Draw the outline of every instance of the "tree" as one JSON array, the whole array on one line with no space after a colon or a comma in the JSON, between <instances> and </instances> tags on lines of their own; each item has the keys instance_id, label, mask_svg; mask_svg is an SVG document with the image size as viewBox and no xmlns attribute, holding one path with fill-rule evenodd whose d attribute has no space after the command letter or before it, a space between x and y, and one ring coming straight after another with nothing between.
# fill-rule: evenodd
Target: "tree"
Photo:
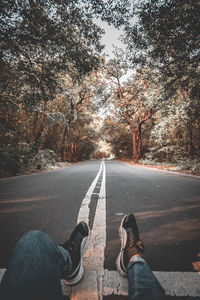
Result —
<instances>
[{"instance_id":1,"label":"tree","mask_svg":"<svg viewBox=\"0 0 200 300\"><path fill-rule=\"evenodd\" d=\"M41 104L45 108L49 100L53 100L56 94L61 92L60 78L67 73L75 83L79 82L97 66L99 61L98 54L101 49L100 40L102 30L93 23L93 1L60 1L50 0L46 1L36 0L21 1L13 0L2 0L0 4L0 38L1 42L0 59L0 93L1 101L0 124L3 128L1 136L15 136L15 140L23 140L21 133L21 121L19 118L23 110L28 118L32 118L32 111ZM42 130L42 126L35 138L39 140Z\"/></svg>"},{"instance_id":2,"label":"tree","mask_svg":"<svg viewBox=\"0 0 200 300\"><path fill-rule=\"evenodd\" d=\"M130 129L128 125L124 123L123 125L119 120L110 116L104 120L103 125L101 128L101 138L105 140L111 147L111 154L114 154L114 158L115 157L119 159L129 158L129 160L132 156L132 141Z\"/></svg>"},{"instance_id":3,"label":"tree","mask_svg":"<svg viewBox=\"0 0 200 300\"><path fill-rule=\"evenodd\" d=\"M63 135L62 145L65 143L63 128L66 124L65 114L50 106L57 95L62 93L62 79L67 73L70 78L75 89L91 71L97 67L99 62L99 53L102 49L100 38L103 31L94 24L93 17L98 13L93 9L94 1L74 1L50 0L46 1L36 0L21 1L13 0L2 0L0 4L0 38L1 42L0 59L0 97L1 101L0 122L1 131L0 136L1 145L4 152L8 152L8 148L17 153L16 147L25 142L36 150L46 147L61 151L61 138L55 139L56 133L59 137ZM66 95L66 106L70 108L71 103L69 97ZM79 98L76 108L80 109L83 104ZM72 102L77 100L77 96ZM102 14L99 10L98 15Z\"/></svg>"},{"instance_id":4,"label":"tree","mask_svg":"<svg viewBox=\"0 0 200 300\"><path fill-rule=\"evenodd\" d=\"M32 115L30 127L32 127L31 137L29 142L38 148L46 148L51 149L56 152L58 156L60 156L63 161L67 160L71 160L74 155L75 157L77 151L71 150L77 148L78 137L80 134L80 140L87 141L85 130L89 132L90 130L86 130L86 125L88 125L93 121L91 117L95 108L92 98L94 94L95 84L95 77L93 73L89 76L85 77L79 85L74 83L68 75L62 78L62 92L56 96L56 98L45 106L41 104L35 108ZM82 135L86 137L83 140Z\"/></svg>"},{"instance_id":5,"label":"tree","mask_svg":"<svg viewBox=\"0 0 200 300\"><path fill-rule=\"evenodd\" d=\"M158 113L154 115L154 126L151 131L149 136L148 143L149 152L146 157L160 162L164 161L173 162L180 162L187 159L198 159L200 152L199 153L200 146L199 142L200 138L199 125L199 112L197 106L195 110L194 102L187 97L179 90L170 102L166 102L164 106L160 109Z\"/></svg>"},{"instance_id":6,"label":"tree","mask_svg":"<svg viewBox=\"0 0 200 300\"><path fill-rule=\"evenodd\" d=\"M157 74L153 74L152 70L146 69L142 69L136 73L132 79L124 83L121 82L121 77L125 74L126 70L126 65L120 63L120 59L113 59L108 62L105 68L105 74L106 80L110 79L110 84L112 84L109 98L113 105L113 109L116 116L122 123L126 123L129 126L132 138L132 151L133 159L136 163L140 157L141 158L143 151L142 126L150 119L151 119L154 113L158 110L161 103L161 88L155 78Z\"/></svg>"},{"instance_id":7,"label":"tree","mask_svg":"<svg viewBox=\"0 0 200 300\"><path fill-rule=\"evenodd\" d=\"M25 105L31 105L41 100L46 101L53 98L55 94L57 85L57 76L63 70L69 74L74 80L78 79L92 70L98 62L97 52L102 48L99 41L102 31L93 22L91 13L86 11L86 7L80 4L81 1L58 1L50 0L45 2L38 0L21 1L9 0L2 0L0 13L1 27L1 95L3 103L7 101L7 105L22 103Z\"/></svg>"},{"instance_id":8,"label":"tree","mask_svg":"<svg viewBox=\"0 0 200 300\"><path fill-rule=\"evenodd\" d=\"M189 97L197 96L199 84L199 71L198 67L199 61L199 28L200 24L199 17L199 2L191 0L157 1L152 0L150 1L142 1L135 5L134 13L137 15L137 22L133 23L129 22L125 28L126 35L124 40L129 50L129 54L133 53L132 58L133 63L141 61L150 64L156 64L159 69L162 70L166 93L169 97L181 87L187 93Z\"/></svg>"},{"instance_id":9,"label":"tree","mask_svg":"<svg viewBox=\"0 0 200 300\"><path fill-rule=\"evenodd\" d=\"M157 119L158 123L153 131L153 137L157 143L158 149L156 146L154 150L166 151L165 155L171 159L176 157L176 152L180 153L184 156L192 158L197 157L198 150L199 115L200 104L199 99L199 43L199 5L198 1L187 0L163 1L141 1L134 5L134 10L132 17L136 15L135 22L130 19L124 27L125 31L124 41L127 45L127 54L132 65L138 67L146 65L153 69L157 69L162 73L161 83L166 91L163 97L165 101L164 108L161 113L163 120ZM173 139L173 132L175 135ZM170 124L169 119L172 121ZM154 155L157 155L155 151Z\"/></svg>"}]
</instances>

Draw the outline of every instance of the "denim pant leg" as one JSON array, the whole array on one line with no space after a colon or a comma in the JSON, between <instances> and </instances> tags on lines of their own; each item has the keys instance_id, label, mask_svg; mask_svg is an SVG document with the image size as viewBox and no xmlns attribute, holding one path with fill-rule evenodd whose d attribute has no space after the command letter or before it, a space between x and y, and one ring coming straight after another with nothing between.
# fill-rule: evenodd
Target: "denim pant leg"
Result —
<instances>
[{"instance_id":1,"label":"denim pant leg","mask_svg":"<svg viewBox=\"0 0 200 300\"><path fill-rule=\"evenodd\" d=\"M0 287L0 299L9 300L22 300L26 299L37 300L56 300L67 299L63 297L60 281L61 277L61 273L64 269L65 274L71 272L72 264L71 259L67 251L61 247L57 246L47 235L39 231L30 231L23 236L17 244L14 250L13 256L3 277Z\"/></svg>"},{"instance_id":2,"label":"denim pant leg","mask_svg":"<svg viewBox=\"0 0 200 300\"><path fill-rule=\"evenodd\" d=\"M159 300L164 299L165 293L163 289L155 276L146 262L142 257L137 256L133 256L131 261L129 262L128 267L128 278L129 296L129 300Z\"/></svg>"}]
</instances>

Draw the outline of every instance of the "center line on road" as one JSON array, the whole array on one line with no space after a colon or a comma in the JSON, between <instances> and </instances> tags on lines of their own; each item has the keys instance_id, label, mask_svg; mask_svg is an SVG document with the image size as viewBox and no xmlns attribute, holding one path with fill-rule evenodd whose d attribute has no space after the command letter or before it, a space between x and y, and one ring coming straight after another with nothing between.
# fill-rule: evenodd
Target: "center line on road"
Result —
<instances>
[{"instance_id":1,"label":"center line on road","mask_svg":"<svg viewBox=\"0 0 200 300\"><path fill-rule=\"evenodd\" d=\"M88 225L89 223L89 205L91 201L91 197L95 188L101 173L102 169L103 162L102 160L100 167L100 168L95 178L89 188L82 202L79 212L77 220L77 224L82 221L85 221Z\"/></svg>"},{"instance_id":2,"label":"center line on road","mask_svg":"<svg viewBox=\"0 0 200 300\"><path fill-rule=\"evenodd\" d=\"M88 190L85 197L82 202L79 213L78 217L77 222L84 221L89 224L89 215L90 211L89 207L94 190L98 182L100 184L100 188L94 220L88 245L86 252L84 256L84 262L85 272L83 278L80 283L72 288L72 292L71 297L72 300L86 300L90 299L95 300L103 300L103 288L104 266L104 252L106 244L106 177L105 162L102 160L99 171L97 175ZM101 183L99 179L102 172L102 176Z\"/></svg>"},{"instance_id":3,"label":"center line on road","mask_svg":"<svg viewBox=\"0 0 200 300\"><path fill-rule=\"evenodd\" d=\"M95 268L95 269L97 273L97 283L99 295L99 299L102 299L103 295L103 288L102 283L103 285L104 267L104 253L106 245L106 176L105 163L103 160L103 175L102 182L99 195L94 221L92 233L92 243L93 249L92 255L90 258L90 262L92 262L91 268Z\"/></svg>"}]
</instances>

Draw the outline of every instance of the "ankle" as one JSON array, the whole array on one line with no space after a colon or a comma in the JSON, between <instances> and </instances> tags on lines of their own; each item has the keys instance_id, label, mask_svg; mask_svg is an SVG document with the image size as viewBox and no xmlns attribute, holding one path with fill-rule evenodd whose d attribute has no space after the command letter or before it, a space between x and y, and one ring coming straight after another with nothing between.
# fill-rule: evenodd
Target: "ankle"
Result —
<instances>
[{"instance_id":1,"label":"ankle","mask_svg":"<svg viewBox=\"0 0 200 300\"><path fill-rule=\"evenodd\" d=\"M127 249L127 254L126 254L129 261L130 261L130 259L134 256L141 256L138 250L136 249L138 248L133 247L135 248L131 248Z\"/></svg>"}]
</instances>

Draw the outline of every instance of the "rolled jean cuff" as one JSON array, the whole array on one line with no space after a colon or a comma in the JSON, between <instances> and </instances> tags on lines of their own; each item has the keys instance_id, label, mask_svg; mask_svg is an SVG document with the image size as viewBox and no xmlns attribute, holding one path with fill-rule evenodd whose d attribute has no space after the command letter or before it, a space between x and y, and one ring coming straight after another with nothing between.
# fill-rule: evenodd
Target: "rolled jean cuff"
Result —
<instances>
[{"instance_id":1,"label":"rolled jean cuff","mask_svg":"<svg viewBox=\"0 0 200 300\"><path fill-rule=\"evenodd\" d=\"M144 259L140 256L136 255L135 255L133 256L132 256L128 264L127 268L128 270L131 269L134 264L139 263L143 264L146 263Z\"/></svg>"}]
</instances>

